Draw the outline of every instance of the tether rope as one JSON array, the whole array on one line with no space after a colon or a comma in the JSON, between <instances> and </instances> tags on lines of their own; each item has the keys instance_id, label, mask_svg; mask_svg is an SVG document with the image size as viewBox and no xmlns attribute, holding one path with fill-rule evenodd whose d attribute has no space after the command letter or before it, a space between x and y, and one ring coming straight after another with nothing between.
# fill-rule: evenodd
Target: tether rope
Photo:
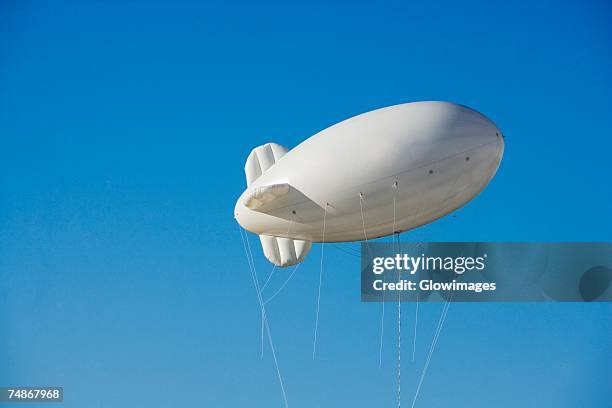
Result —
<instances>
[{"instance_id":1,"label":"tether rope","mask_svg":"<svg viewBox=\"0 0 612 408\"><path fill-rule=\"evenodd\" d=\"M384 334L385 307L384 293L383 291L383 300L381 303L381 319L380 328L379 355L379 369L382 365L382 354ZM365 203L364 194L360 191L359 199L362 224L364 238L369 255L371 255L365 224L364 212L363 207Z\"/></svg>"},{"instance_id":2,"label":"tether rope","mask_svg":"<svg viewBox=\"0 0 612 408\"><path fill-rule=\"evenodd\" d=\"M451 292L451 294L447 300L442 311L428 354L417 387L411 408L414 408L423 382L426 374L441 331L447 315L454 292ZM452 192L460 178L462 173L459 172L453 183L449 187L442 201L442 209L450 197ZM417 306L415 320L415 334L413 355L416 349L416 332L418 313L418 301Z\"/></svg>"},{"instance_id":3,"label":"tether rope","mask_svg":"<svg viewBox=\"0 0 612 408\"><path fill-rule=\"evenodd\" d=\"M317 303L316 316L314 333L313 346L312 358L315 359L317 338L320 307L321 288L322 284L323 266L323 260L325 241L326 221L327 209L328 203L326 203L324 208L323 227L322 239L321 250L320 269L319 280L318 292Z\"/></svg>"},{"instance_id":4,"label":"tether rope","mask_svg":"<svg viewBox=\"0 0 612 408\"><path fill-rule=\"evenodd\" d=\"M297 270L301 264L297 263L294 269L285 281L280 287L268 300L264 301L264 305L267 304L277 296L284 288L292 278Z\"/></svg>"},{"instance_id":5,"label":"tether rope","mask_svg":"<svg viewBox=\"0 0 612 408\"><path fill-rule=\"evenodd\" d=\"M274 264L264 284L261 289L262 294L263 293L270 281L276 269L277 265L275 264Z\"/></svg>"},{"instance_id":6,"label":"tether rope","mask_svg":"<svg viewBox=\"0 0 612 408\"><path fill-rule=\"evenodd\" d=\"M256 270L252 253L250 250L250 245L247 232L245 232L243 237L242 228L239 226L242 241L250 271L252 280L254 285L258 301L260 305L261 311L267 334L268 339L274 362L278 378L280 385L285 408L288 408L288 403L282 377L278 363L270 328L266 317L265 306L262 300L260 293Z\"/></svg>"},{"instance_id":7,"label":"tether rope","mask_svg":"<svg viewBox=\"0 0 612 408\"><path fill-rule=\"evenodd\" d=\"M267 286L271 279L276 269L277 264L274 264L272 269L267 278L264 284L261 289L262 294L263 292ZM290 219L290 221L289 226L285 235L289 235L292 226L293 220L294 219Z\"/></svg>"},{"instance_id":8,"label":"tether rope","mask_svg":"<svg viewBox=\"0 0 612 408\"><path fill-rule=\"evenodd\" d=\"M414 408L424 379L428 368L440 334L442 330L454 292L451 292L449 299L445 303L440 317L438 323L429 351L427 358L420 377L419 381L411 407Z\"/></svg>"},{"instance_id":9,"label":"tether rope","mask_svg":"<svg viewBox=\"0 0 612 408\"><path fill-rule=\"evenodd\" d=\"M420 293L417 289L416 297L417 295L415 310L414 332L413 335L413 346L412 361L415 362L416 351L417 335L418 321L419 303Z\"/></svg>"},{"instance_id":10,"label":"tether rope","mask_svg":"<svg viewBox=\"0 0 612 408\"><path fill-rule=\"evenodd\" d=\"M261 288L260 291L260 296L262 296L263 292L267 286L271 279L276 269L277 266L278 265L274 264L272 269L268 276L267 280ZM261 327L261 355L260 353L261 358L263 358L264 352L264 325L263 316L262 314ZM287 231L285 235L289 235L293 222L293 217L290 221Z\"/></svg>"},{"instance_id":11,"label":"tether rope","mask_svg":"<svg viewBox=\"0 0 612 408\"><path fill-rule=\"evenodd\" d=\"M398 291L397 311L398 315L397 326L398 330L397 335L397 343L398 347L397 356L397 398L398 408L401 408L401 291ZM398 185L398 181L395 181L393 185L393 220L392 243L395 250L395 239L396 233L395 229L396 221L396 200L399 187ZM399 233L397 233L397 253L399 253L400 246L399 237ZM398 284L401 280L401 273L398 268Z\"/></svg>"}]
</instances>

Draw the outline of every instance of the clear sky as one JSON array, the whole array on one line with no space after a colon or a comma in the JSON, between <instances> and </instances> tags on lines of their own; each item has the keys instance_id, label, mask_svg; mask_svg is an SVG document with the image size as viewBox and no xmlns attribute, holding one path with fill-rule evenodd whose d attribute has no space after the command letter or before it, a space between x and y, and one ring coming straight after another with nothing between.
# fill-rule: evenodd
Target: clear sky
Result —
<instances>
[{"instance_id":1,"label":"clear sky","mask_svg":"<svg viewBox=\"0 0 612 408\"><path fill-rule=\"evenodd\" d=\"M9 1L0 6L0 385L64 385L67 407L275 407L283 404L269 348L260 360L260 326L258 306L232 210L244 186L243 164L251 148L271 140L291 148L317 131L353 115L392 104L421 100L447 100L471 106L493 119L506 135L506 152L499 172L483 193L453 216L404 235L403 240L468 241L612 241L610 158L612 147L612 9L606 1L430 1L340 2L116 1ZM580 407L609 405L612 376L611 304L452 304L416 407ZM359 303L359 259L342 251L353 245L326 247L317 358L311 358L320 250L317 244L286 289L269 304L270 323L290 407L391 406L395 403L395 309L387 309L382 368L378 368L380 305ZM404 406L409 407L442 304L424 304L420 310L416 360L412 363L410 328L404 334L402 385ZM252 235L258 272L262 278L270 269ZM404 328L413 327L414 304L403 304ZM270 295L288 273L280 269L272 278Z\"/></svg>"}]
</instances>

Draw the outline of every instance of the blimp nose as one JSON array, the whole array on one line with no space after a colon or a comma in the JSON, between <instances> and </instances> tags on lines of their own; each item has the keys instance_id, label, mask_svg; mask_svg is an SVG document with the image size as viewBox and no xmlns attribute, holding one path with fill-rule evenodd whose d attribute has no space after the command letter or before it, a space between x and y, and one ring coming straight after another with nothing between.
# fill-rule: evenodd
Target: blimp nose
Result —
<instances>
[{"instance_id":1,"label":"blimp nose","mask_svg":"<svg viewBox=\"0 0 612 408\"><path fill-rule=\"evenodd\" d=\"M497 171L501 163L505 147L503 134L499 129L495 128L494 134L489 134L485 143L481 149L483 155L483 159L490 165L489 170L486 176L486 184L490 181Z\"/></svg>"},{"instance_id":2,"label":"blimp nose","mask_svg":"<svg viewBox=\"0 0 612 408\"><path fill-rule=\"evenodd\" d=\"M500 161L502 157L504 152L505 147L505 143L504 136L501 131L501 130L497 129L496 131L497 147L497 156Z\"/></svg>"}]
</instances>

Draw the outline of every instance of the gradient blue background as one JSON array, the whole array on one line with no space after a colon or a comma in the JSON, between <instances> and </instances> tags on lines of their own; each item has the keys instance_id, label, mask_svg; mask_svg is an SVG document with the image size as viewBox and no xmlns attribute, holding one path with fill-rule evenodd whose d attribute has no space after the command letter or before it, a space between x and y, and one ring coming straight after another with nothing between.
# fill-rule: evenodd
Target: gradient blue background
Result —
<instances>
[{"instance_id":1,"label":"gradient blue background","mask_svg":"<svg viewBox=\"0 0 612 408\"><path fill-rule=\"evenodd\" d=\"M503 164L488 189L454 216L402 236L404 240L527 241L612 241L610 154L612 150L612 11L606 1L430 2L265 2L14 1L0 2L0 360L0 385L64 385L67 407L199 406L210 407L281 407L282 400L269 348L261 360L259 311L232 209L244 186L243 163L252 148L269 140L291 147L320 130L352 115L392 104L420 100L447 100L469 105L491 117L507 135ZM453 304L416 406L523 407L609 407L612 376L612 307L608 304ZM270 323L291 407L388 406L395 404L395 310L388 308L382 369L378 368L380 305L359 303L359 260L334 246L326 247L317 360L311 360L320 246L316 246L284 292L269 304ZM409 407L442 304L425 304L421 309L416 362L412 363L409 330L404 336L403 403ZM259 276L271 270L252 235ZM413 326L414 304L404 304L404 327ZM278 288L288 271L276 272L271 285Z\"/></svg>"}]
</instances>

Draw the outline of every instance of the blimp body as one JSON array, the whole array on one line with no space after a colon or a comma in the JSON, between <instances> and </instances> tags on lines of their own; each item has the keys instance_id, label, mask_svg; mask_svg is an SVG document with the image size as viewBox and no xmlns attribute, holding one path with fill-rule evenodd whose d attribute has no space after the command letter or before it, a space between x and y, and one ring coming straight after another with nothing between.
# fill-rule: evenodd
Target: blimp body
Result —
<instances>
[{"instance_id":1,"label":"blimp body","mask_svg":"<svg viewBox=\"0 0 612 408\"><path fill-rule=\"evenodd\" d=\"M321 131L289 151L277 143L268 143L254 149L248 157L245 167L248 186L236 203L234 214L241 227L260 236L265 256L276 265L287 266L301 261L309 251L312 242L341 242L367 240L409 230L436 220L464 205L482 191L497 171L503 154L504 144L502 133L493 122L473 109L452 103L438 101L407 103L379 109L350 118Z\"/></svg>"}]
</instances>

